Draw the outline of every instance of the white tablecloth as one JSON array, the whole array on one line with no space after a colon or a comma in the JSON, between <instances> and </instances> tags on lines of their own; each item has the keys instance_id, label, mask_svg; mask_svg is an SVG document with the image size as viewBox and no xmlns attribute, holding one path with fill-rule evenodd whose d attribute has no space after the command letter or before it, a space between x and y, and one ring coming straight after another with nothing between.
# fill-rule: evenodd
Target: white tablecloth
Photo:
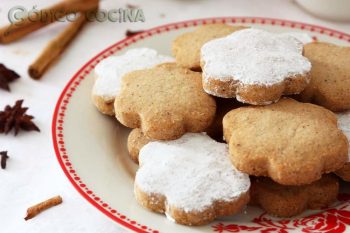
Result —
<instances>
[{"instance_id":1,"label":"white tablecloth","mask_svg":"<svg viewBox=\"0 0 350 233\"><path fill-rule=\"evenodd\" d=\"M106 47L122 39L127 29L145 29L162 24L190 19L220 16L256 16L286 19L320 25L350 33L350 24L329 22L312 17L297 7L293 1L285 0L226 0L222 1L198 0L157 0L151 1L105 0L101 2L101 9L123 8L128 4L133 4L142 8L146 19L146 23L115 23L111 22L97 23L91 23L86 26L69 48L45 75L41 81L32 81L27 74L27 67L39 53L46 43L65 27L65 23L59 23L52 25L17 42L6 46L0 45L0 62L13 69L21 75L21 79L12 83L10 94L0 89L0 106L1 110L8 103L12 104L18 99L24 99L24 105L29 107L29 114L35 115L35 123L41 128L41 133L34 132L22 133L15 137L11 134L7 135L0 135L0 151L8 150L10 158L6 170L0 170L0 233L39 233L43 232L58 233L98 233L127 232L105 216L83 199L68 181L61 170L56 160L51 140L51 120L56 101L63 87L77 70L93 56ZM27 222L23 220L27 207L58 194L63 197L64 203ZM1 0L0 7L0 25L8 24L7 13L10 8L19 4L29 8L35 5L39 8L52 4L53 0Z\"/></svg>"}]
</instances>

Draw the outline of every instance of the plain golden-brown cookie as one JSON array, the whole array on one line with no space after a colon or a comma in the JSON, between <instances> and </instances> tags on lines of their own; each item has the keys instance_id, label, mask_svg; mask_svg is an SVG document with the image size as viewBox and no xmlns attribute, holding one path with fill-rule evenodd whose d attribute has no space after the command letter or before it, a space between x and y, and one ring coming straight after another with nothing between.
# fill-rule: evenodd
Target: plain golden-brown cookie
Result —
<instances>
[{"instance_id":1,"label":"plain golden-brown cookie","mask_svg":"<svg viewBox=\"0 0 350 233\"><path fill-rule=\"evenodd\" d=\"M217 141L222 142L223 142L223 129L222 122L223 118L226 114L228 112L239 107L243 106L243 104L239 102L232 99L220 98L215 98L217 108L215 117L213 122L212 123L205 131L209 136Z\"/></svg>"},{"instance_id":2,"label":"plain golden-brown cookie","mask_svg":"<svg viewBox=\"0 0 350 233\"><path fill-rule=\"evenodd\" d=\"M107 115L113 116L114 114L114 99L110 99L110 100L104 98L100 96L94 95L92 95L92 100L94 104L98 110L99 111L104 114Z\"/></svg>"},{"instance_id":3,"label":"plain golden-brown cookie","mask_svg":"<svg viewBox=\"0 0 350 233\"><path fill-rule=\"evenodd\" d=\"M211 124L215 116L216 106L215 100L203 91L200 74L181 67L176 66L176 64L168 63L149 69L131 72L124 76L122 82L122 88L120 93L115 100L115 110L116 118L124 125L131 128L140 128L147 137L158 140L172 140L180 137L187 132L202 132Z\"/></svg>"},{"instance_id":4,"label":"plain golden-brown cookie","mask_svg":"<svg viewBox=\"0 0 350 233\"><path fill-rule=\"evenodd\" d=\"M304 50L304 55L312 62L311 77L311 82L304 91L300 94L300 100L304 102L311 102L325 107L333 111L341 111L350 109L350 47L345 47L323 42L316 42L305 45Z\"/></svg>"},{"instance_id":5,"label":"plain golden-brown cookie","mask_svg":"<svg viewBox=\"0 0 350 233\"><path fill-rule=\"evenodd\" d=\"M235 98L241 102L256 105L267 105L278 101L282 95L288 95L297 94L304 90L310 80L309 73L311 68L311 64L306 57L303 56L303 43L292 36L284 34L278 34L256 29L244 29L231 34L225 37L209 41L202 46L201 51L201 64L203 80L203 87L206 92L217 97L230 98Z\"/></svg>"},{"instance_id":6,"label":"plain golden-brown cookie","mask_svg":"<svg viewBox=\"0 0 350 233\"><path fill-rule=\"evenodd\" d=\"M350 182L350 162L347 163L340 169L335 172L335 174L341 178L341 179L345 181Z\"/></svg>"},{"instance_id":7,"label":"plain golden-brown cookie","mask_svg":"<svg viewBox=\"0 0 350 233\"><path fill-rule=\"evenodd\" d=\"M207 25L201 26L194 31L185 33L179 36L173 41L172 46L172 52L178 65L194 70L200 70L200 50L203 44L213 39L223 37L228 35L238 30L246 28L242 26L231 26L223 24L211 24Z\"/></svg>"},{"instance_id":8,"label":"plain golden-brown cookie","mask_svg":"<svg viewBox=\"0 0 350 233\"><path fill-rule=\"evenodd\" d=\"M104 114L114 116L114 104L115 96L119 93L121 86L121 80L124 75L129 72L142 69L151 68L159 64L167 62L174 62L173 58L159 54L156 50L148 48L137 48L128 50L125 54L117 56L110 56L104 59L97 64L94 70L95 78L95 82L92 91L92 100L97 109Z\"/></svg>"},{"instance_id":9,"label":"plain golden-brown cookie","mask_svg":"<svg viewBox=\"0 0 350 233\"><path fill-rule=\"evenodd\" d=\"M217 110L215 118L213 122L205 131L209 136L217 141L221 142L223 141L223 137L222 120L224 116L227 112L243 105L238 102L231 100L233 99L228 99L216 98ZM136 128L131 131L128 137L127 145L129 154L131 158L134 162L138 164L138 160L139 152L142 147L153 140L145 136L140 129Z\"/></svg>"},{"instance_id":10,"label":"plain golden-brown cookie","mask_svg":"<svg viewBox=\"0 0 350 233\"><path fill-rule=\"evenodd\" d=\"M249 202L249 196L250 180L248 175L241 172L233 167L228 157L228 149L226 144L217 142L212 139L208 136L202 133L188 133L178 139L170 141L157 141L146 144L142 149L140 153L140 167L136 174L134 189L135 197L139 204L146 208L159 213L165 213L168 219L180 224L189 225L201 225L206 224L219 217L232 215L240 211Z\"/></svg>"},{"instance_id":11,"label":"plain golden-brown cookie","mask_svg":"<svg viewBox=\"0 0 350 233\"><path fill-rule=\"evenodd\" d=\"M339 191L339 183L338 178L333 175L329 174L327 175L323 175L321 179L308 185L294 186L285 186L277 183L266 177L258 177L252 179L251 196L250 204L259 206L269 214L278 217L291 217L299 214L308 209L320 209L328 206L335 202Z\"/></svg>"},{"instance_id":12,"label":"plain golden-brown cookie","mask_svg":"<svg viewBox=\"0 0 350 233\"><path fill-rule=\"evenodd\" d=\"M338 122L338 126L343 132L347 137L348 141L350 141L350 110L346 111L335 114L337 115ZM350 182L350 149L348 152L348 162L340 169L335 172L336 176L337 175L345 181L346 181Z\"/></svg>"},{"instance_id":13,"label":"plain golden-brown cookie","mask_svg":"<svg viewBox=\"0 0 350 233\"><path fill-rule=\"evenodd\" d=\"M332 112L322 107L316 105L305 103L301 103L289 98L284 98L274 104L266 106L255 106L243 107L233 110L226 114L223 120L224 134L225 140L229 143L230 157L233 164L241 171L254 176L267 176L272 178L276 182L285 185L298 185L309 184L321 178L321 174L332 172L341 168L348 160L348 145L347 138L337 126L337 118Z\"/></svg>"},{"instance_id":14,"label":"plain golden-brown cookie","mask_svg":"<svg viewBox=\"0 0 350 233\"><path fill-rule=\"evenodd\" d=\"M140 162L138 161L139 153L140 151L143 146L152 141L152 139L150 139L144 135L140 129L136 128L131 131L128 137L127 146L129 154L133 161L138 164Z\"/></svg>"}]
</instances>

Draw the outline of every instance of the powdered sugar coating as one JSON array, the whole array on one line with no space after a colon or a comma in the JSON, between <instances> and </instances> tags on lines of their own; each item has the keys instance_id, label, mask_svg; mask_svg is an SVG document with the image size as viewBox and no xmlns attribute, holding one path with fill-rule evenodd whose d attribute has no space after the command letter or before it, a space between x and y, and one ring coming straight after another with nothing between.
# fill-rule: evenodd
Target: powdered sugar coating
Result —
<instances>
[{"instance_id":1,"label":"powdered sugar coating","mask_svg":"<svg viewBox=\"0 0 350 233\"><path fill-rule=\"evenodd\" d=\"M350 143L350 110L340 113L337 113L338 125L339 128L343 131L347 138ZM348 160L350 163L350 150L349 148L348 155L349 156Z\"/></svg>"},{"instance_id":2,"label":"powdered sugar coating","mask_svg":"<svg viewBox=\"0 0 350 233\"><path fill-rule=\"evenodd\" d=\"M95 71L97 78L93 88L93 94L96 95L101 96L106 99L114 99L119 92L121 87L121 81L122 77L127 73L137 70L151 68L159 64L168 62L172 62L175 60L172 58L167 56L161 55L155 50L148 48L137 48L128 50L124 55L116 56L111 56L103 60L95 67Z\"/></svg>"},{"instance_id":3,"label":"powdered sugar coating","mask_svg":"<svg viewBox=\"0 0 350 233\"><path fill-rule=\"evenodd\" d=\"M139 159L140 167L136 174L135 183L142 191L150 194L155 193L166 196L167 204L182 209L187 212L195 210L199 211L204 210L219 200L228 201L234 201L249 190L250 186L249 176L238 171L231 163L228 156L228 148L227 144L216 142L204 133L187 133L179 139L171 141L157 141L148 143L141 149Z\"/></svg>"},{"instance_id":4,"label":"powdered sugar coating","mask_svg":"<svg viewBox=\"0 0 350 233\"><path fill-rule=\"evenodd\" d=\"M256 85L262 85L267 86L279 83L283 81L287 78L292 78L297 75L305 75L311 70L311 64L306 57L302 56L303 48L303 43L292 36L280 34L270 33L262 30L254 29L245 29L233 33L226 37L213 40L206 43L201 49L201 55L202 63L204 63L203 72L204 79L210 78L224 81L233 80L238 80L241 84Z\"/></svg>"},{"instance_id":5,"label":"powdered sugar coating","mask_svg":"<svg viewBox=\"0 0 350 233\"><path fill-rule=\"evenodd\" d=\"M291 36L297 39L305 45L306 44L313 42L314 40L310 35L306 33L296 32L287 32L285 33L281 33L281 35Z\"/></svg>"}]
</instances>

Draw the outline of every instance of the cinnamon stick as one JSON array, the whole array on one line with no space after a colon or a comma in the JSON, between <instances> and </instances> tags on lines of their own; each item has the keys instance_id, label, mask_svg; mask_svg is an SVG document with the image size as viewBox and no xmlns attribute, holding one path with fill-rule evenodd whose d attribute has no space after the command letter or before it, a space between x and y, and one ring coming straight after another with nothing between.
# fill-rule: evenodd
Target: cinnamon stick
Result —
<instances>
[{"instance_id":1,"label":"cinnamon stick","mask_svg":"<svg viewBox=\"0 0 350 233\"><path fill-rule=\"evenodd\" d=\"M58 205L62 203L62 199L61 196L56 196L54 197L49 199L43 202L37 204L27 209L27 213L25 218L24 218L26 221L34 217L43 211L54 206Z\"/></svg>"},{"instance_id":2,"label":"cinnamon stick","mask_svg":"<svg viewBox=\"0 0 350 233\"><path fill-rule=\"evenodd\" d=\"M74 38L86 22L87 20L84 14L82 12L79 17L67 27L64 31L51 41L35 61L29 67L28 72L30 76L34 79L40 79L44 73L50 65L65 49Z\"/></svg>"},{"instance_id":3,"label":"cinnamon stick","mask_svg":"<svg viewBox=\"0 0 350 233\"><path fill-rule=\"evenodd\" d=\"M0 29L0 44L6 44L22 38L28 34L37 30L49 24L54 22L63 17L69 14L78 12L94 10L98 7L99 0L64 0L48 8L41 10L39 14L29 18L24 18L20 23L16 24L11 24ZM44 20L43 16L49 16Z\"/></svg>"}]
</instances>

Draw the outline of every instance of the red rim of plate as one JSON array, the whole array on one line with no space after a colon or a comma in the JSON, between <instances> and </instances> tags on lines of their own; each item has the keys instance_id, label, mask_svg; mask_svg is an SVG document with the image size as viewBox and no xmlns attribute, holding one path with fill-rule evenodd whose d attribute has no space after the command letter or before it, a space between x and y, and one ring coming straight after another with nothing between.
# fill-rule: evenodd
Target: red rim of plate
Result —
<instances>
[{"instance_id":1,"label":"red rim of plate","mask_svg":"<svg viewBox=\"0 0 350 233\"><path fill-rule=\"evenodd\" d=\"M217 18L197 19L167 24L150 29L131 37L126 38L112 45L98 54L85 64L71 79L65 87L58 100L54 112L52 124L52 131L53 143L57 159L62 169L69 180L78 192L89 202L99 210L113 220L127 228L140 233L148 232L157 233L158 231L138 223L121 214L117 210L113 209L99 197L94 194L94 192L87 187L75 171L69 160L69 156L66 151L63 132L63 126L65 114L69 100L81 82L94 68L99 61L136 42L150 36L173 30L205 24L218 23L251 24L276 25L284 27L294 28L327 35L350 43L350 35L345 33L319 26L303 23L285 20L255 17L221 17Z\"/></svg>"}]
</instances>

